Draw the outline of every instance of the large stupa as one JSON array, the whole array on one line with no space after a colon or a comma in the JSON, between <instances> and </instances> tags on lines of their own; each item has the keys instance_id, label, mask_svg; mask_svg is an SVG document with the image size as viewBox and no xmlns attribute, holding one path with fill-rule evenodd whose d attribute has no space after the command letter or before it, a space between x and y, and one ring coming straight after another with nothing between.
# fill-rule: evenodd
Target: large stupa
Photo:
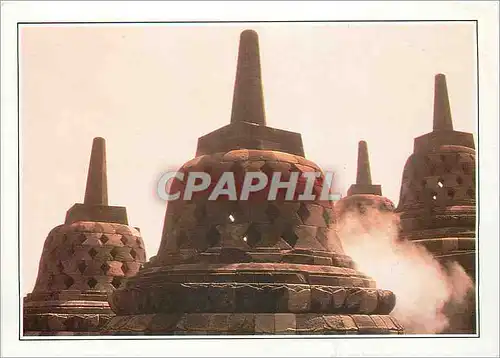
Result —
<instances>
[{"instance_id":1,"label":"large stupa","mask_svg":"<svg viewBox=\"0 0 500 358\"><path fill-rule=\"evenodd\" d=\"M279 171L283 182L292 176L307 172L321 172L313 189L316 194L323 185L324 175L316 164L306 159L300 134L266 126L261 77L258 36L254 31L246 30L241 35L231 119L230 124L199 138L196 157L182 166L179 171L184 173L203 172L210 174L213 183L205 191L196 193L190 200L169 201L167 208L160 247L157 254L135 276L131 277L110 296L110 304L115 314L102 333L126 335L219 334L372 334L403 333L403 328L389 315L395 304L395 296L391 291L377 289L374 280L355 269L352 261L344 252L335 231L335 216L331 200L298 201L298 197L305 189L304 183L299 183L293 197L284 197L281 192L275 200L267 200L268 187L252 194L247 201L239 199L244 173L260 172L269 177ZM235 173L238 201L220 197L214 201L206 199L223 172ZM181 188L186 182L178 182Z\"/></svg>"}]
</instances>

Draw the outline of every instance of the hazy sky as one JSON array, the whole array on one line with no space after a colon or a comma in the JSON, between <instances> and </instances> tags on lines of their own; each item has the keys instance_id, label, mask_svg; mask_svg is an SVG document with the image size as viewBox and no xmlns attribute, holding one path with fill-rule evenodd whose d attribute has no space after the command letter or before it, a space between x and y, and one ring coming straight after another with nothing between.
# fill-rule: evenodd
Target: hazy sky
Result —
<instances>
[{"instance_id":1,"label":"hazy sky","mask_svg":"<svg viewBox=\"0 0 500 358\"><path fill-rule=\"evenodd\" d=\"M368 141L373 183L382 185L383 193L397 204L404 163L413 150L413 138L432 130L433 87L435 73L446 73L455 130L476 133L476 56L474 23L315 23L208 25L199 24L23 26L20 32L21 116L22 264L23 294L32 290L44 241L49 231L64 221L66 211L75 203L83 201L92 137L105 136L107 143L109 205L127 206L130 224L141 228L148 256L155 255L159 246L165 206L155 195L156 181L165 170L179 166L194 156L198 137L229 123L239 35L244 28L257 29L260 38L261 60L267 122L269 126L301 133L307 158L316 162L325 170L334 169L337 173L337 183L343 195L355 178L358 140Z\"/></svg>"}]
</instances>

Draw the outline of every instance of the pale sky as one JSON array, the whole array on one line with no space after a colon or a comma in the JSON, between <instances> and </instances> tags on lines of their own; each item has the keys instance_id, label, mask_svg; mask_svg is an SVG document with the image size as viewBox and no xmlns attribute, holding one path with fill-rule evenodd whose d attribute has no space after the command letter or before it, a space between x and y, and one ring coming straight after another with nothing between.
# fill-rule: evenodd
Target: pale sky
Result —
<instances>
[{"instance_id":1,"label":"pale sky","mask_svg":"<svg viewBox=\"0 0 500 358\"><path fill-rule=\"evenodd\" d=\"M397 205L404 163L413 150L413 139L432 130L433 89L435 73L446 73L455 130L473 132L476 139L477 103L475 28L473 23L352 23L196 24L23 26L20 32L21 197L22 283L23 295L32 291L44 241L50 229L64 222L65 213L74 203L83 201L92 137L103 136L107 143L109 205L126 206L130 224L141 228L148 256L155 255L159 246L166 204L156 197L156 181L165 170L175 168L194 157L198 137L229 123L239 35L242 30L249 28L259 32L263 83L267 122L269 126L301 133L307 158L315 162L325 170L336 170L339 190L343 195L355 179L358 140L367 140L370 155L373 183L382 185L383 193Z\"/></svg>"}]
</instances>

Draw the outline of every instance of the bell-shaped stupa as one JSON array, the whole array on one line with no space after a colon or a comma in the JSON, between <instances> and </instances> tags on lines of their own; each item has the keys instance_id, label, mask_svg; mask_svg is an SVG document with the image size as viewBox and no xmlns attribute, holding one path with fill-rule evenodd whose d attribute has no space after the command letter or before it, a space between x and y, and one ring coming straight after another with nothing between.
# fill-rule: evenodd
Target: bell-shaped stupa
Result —
<instances>
[{"instance_id":1,"label":"bell-shaped stupa","mask_svg":"<svg viewBox=\"0 0 500 358\"><path fill-rule=\"evenodd\" d=\"M445 76L439 73L435 78L434 110L433 131L416 138L414 142L414 152L408 159L404 169L399 204L396 210L400 215L401 237L423 245L442 263L458 262L472 279L475 280L476 233L475 166L476 155L473 136L471 133L454 131ZM475 319L472 315L468 322L457 323L456 328L450 327L451 331L472 333L475 329ZM474 311L475 307L474 298L470 297L469 310Z\"/></svg>"},{"instance_id":2,"label":"bell-shaped stupa","mask_svg":"<svg viewBox=\"0 0 500 358\"><path fill-rule=\"evenodd\" d=\"M128 226L126 207L108 206L105 142L103 138L94 138L87 181L84 203L75 205L68 210L64 224L56 227L47 235L40 261L38 275L33 291L24 298L24 318L23 329L25 335L51 335L98 334L100 329L113 315L107 299L108 293L119 287L124 278L135 275L146 260L144 244L138 229Z\"/></svg>"},{"instance_id":3,"label":"bell-shaped stupa","mask_svg":"<svg viewBox=\"0 0 500 358\"><path fill-rule=\"evenodd\" d=\"M382 195L382 190L381 185L376 185L372 184L370 164L367 143L361 140L358 145L358 153L357 168L356 183L352 185L348 190L347 195L335 203L335 210L339 218L347 212L356 212L356 214L363 214L370 210L374 209L381 212L390 212L394 211L394 204L387 198Z\"/></svg>"},{"instance_id":4,"label":"bell-shaped stupa","mask_svg":"<svg viewBox=\"0 0 500 358\"><path fill-rule=\"evenodd\" d=\"M300 180L295 192L279 191L275 200L268 200L269 186L252 193L246 201L239 196L245 188L243 182L246 173L262 173L267 177L279 172L283 183L304 172L316 172L322 174L310 189L317 193L325 177L318 166L305 158L300 134L266 126L260 66L258 37L254 31L246 30L241 34L231 120L230 124L199 138L196 158L183 165L180 173L202 172L210 174L212 182L204 191L197 192L188 200L170 201L167 206L161 244L156 256L110 296L110 303L116 314L104 330L108 333L121 334L337 334L403 333L403 328L388 315L395 305L395 296L389 291L376 289L374 281L353 268L353 261L344 253L334 228L335 218L331 201L315 199L301 202L297 197L305 192L307 184ZM237 201L222 195L213 201L208 198L224 173L232 173L235 177ZM186 189L185 182L180 182L179 187Z\"/></svg>"},{"instance_id":5,"label":"bell-shaped stupa","mask_svg":"<svg viewBox=\"0 0 500 358\"><path fill-rule=\"evenodd\" d=\"M414 152L408 159L404 169L399 203L397 210L400 214L403 237L423 243L437 258L445 260L451 259L459 262L474 279L475 275L475 226L476 222L475 179L475 148L472 134L453 130L452 121L445 76L439 73L435 78L434 117L433 131L416 138L414 144Z\"/></svg>"}]
</instances>

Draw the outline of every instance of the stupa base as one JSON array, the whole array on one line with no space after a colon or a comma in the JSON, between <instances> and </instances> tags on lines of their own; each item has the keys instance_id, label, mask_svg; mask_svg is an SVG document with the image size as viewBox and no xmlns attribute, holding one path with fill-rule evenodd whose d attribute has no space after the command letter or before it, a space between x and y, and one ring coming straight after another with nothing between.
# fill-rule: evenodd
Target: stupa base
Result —
<instances>
[{"instance_id":1,"label":"stupa base","mask_svg":"<svg viewBox=\"0 0 500 358\"><path fill-rule=\"evenodd\" d=\"M44 313L24 314L23 325L23 333L25 336L30 335L92 335L99 334L100 330L107 324L115 314L107 312L96 314L72 314L50 313Z\"/></svg>"},{"instance_id":2,"label":"stupa base","mask_svg":"<svg viewBox=\"0 0 500 358\"><path fill-rule=\"evenodd\" d=\"M113 317L103 330L103 334L122 335L260 335L264 334L273 335L312 335L375 334L404 334L404 329L396 320L388 315L354 315L307 313L303 314L287 313L187 313L171 314L166 313L162 314L149 314L118 316Z\"/></svg>"}]
</instances>

